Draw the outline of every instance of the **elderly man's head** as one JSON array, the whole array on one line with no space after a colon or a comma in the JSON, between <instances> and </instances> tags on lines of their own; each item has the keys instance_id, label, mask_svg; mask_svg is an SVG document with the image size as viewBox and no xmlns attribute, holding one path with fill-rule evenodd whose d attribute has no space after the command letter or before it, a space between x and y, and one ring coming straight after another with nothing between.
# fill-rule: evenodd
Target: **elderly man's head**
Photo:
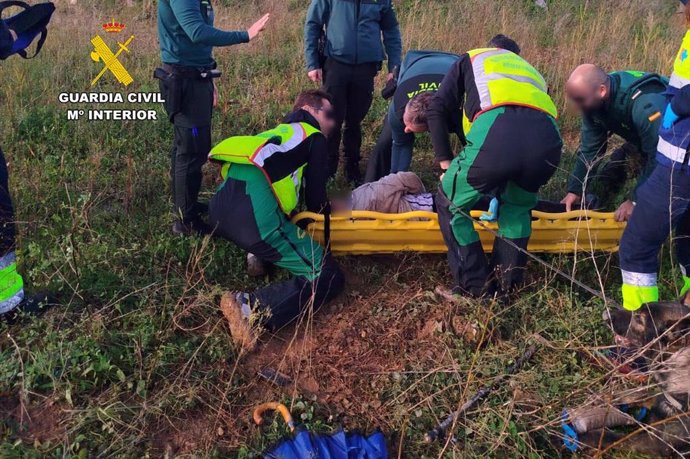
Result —
<instances>
[{"instance_id":1,"label":"elderly man's head","mask_svg":"<svg viewBox=\"0 0 690 459\"><path fill-rule=\"evenodd\" d=\"M582 64L575 69L571 74L566 84L566 94L569 100L581 111L586 113L600 109L609 98L610 84L609 77L605 71L599 67L593 64Z\"/></svg>"}]
</instances>

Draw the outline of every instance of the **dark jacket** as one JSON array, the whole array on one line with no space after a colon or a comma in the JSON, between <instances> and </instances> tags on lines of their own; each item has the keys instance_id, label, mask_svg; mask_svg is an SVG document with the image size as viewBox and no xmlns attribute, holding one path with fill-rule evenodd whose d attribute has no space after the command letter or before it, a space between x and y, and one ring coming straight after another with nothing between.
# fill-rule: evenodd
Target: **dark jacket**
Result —
<instances>
[{"instance_id":1,"label":"dark jacket","mask_svg":"<svg viewBox=\"0 0 690 459\"><path fill-rule=\"evenodd\" d=\"M402 50L401 36L397 19L391 0L312 0L307 15L304 31L306 65L309 70L321 68L318 42L324 28L326 28L326 43L325 52L326 56L345 64L359 64L385 61L387 53L389 71L400 65ZM381 41L382 35L385 52Z\"/></svg>"},{"instance_id":2,"label":"dark jacket","mask_svg":"<svg viewBox=\"0 0 690 459\"><path fill-rule=\"evenodd\" d=\"M308 210L314 212L322 212L328 203L327 189L328 171L327 139L322 133L316 133L293 149L280 155L274 155L265 162L264 169L274 182L291 174L300 167L306 164L303 176L303 193L305 204ZM319 122L310 114L302 109L287 115L284 119L283 123L292 123L305 122L320 130Z\"/></svg>"},{"instance_id":3,"label":"dark jacket","mask_svg":"<svg viewBox=\"0 0 690 459\"><path fill-rule=\"evenodd\" d=\"M444 77L453 64L459 59L459 55L437 51L427 51L415 50L407 53L400 71L397 86L389 110L389 123L392 131L393 141L393 152L398 151L403 154L412 155L415 138L414 134L406 133L403 117L407 103L419 93L427 91L437 91ZM461 142L465 141L461 120L462 116L462 108L459 104L455 110L455 114L447 119L448 131L456 133Z\"/></svg>"},{"instance_id":4,"label":"dark jacket","mask_svg":"<svg viewBox=\"0 0 690 459\"><path fill-rule=\"evenodd\" d=\"M220 30L213 27L214 13L210 0L158 0L158 29L162 63L173 64L201 68L207 68L214 65L212 54L213 47L220 46L225 46L249 42L249 37L246 31L237 32Z\"/></svg>"},{"instance_id":5,"label":"dark jacket","mask_svg":"<svg viewBox=\"0 0 690 459\"><path fill-rule=\"evenodd\" d=\"M430 106L428 116L428 123L434 149L436 161L452 160L454 156L450 144L448 127L452 118L456 116L459 107L463 107L464 112L468 119L473 120L476 114L481 111L480 101L474 78L471 59L468 53L464 53L460 58L451 68L443 80L439 89Z\"/></svg>"},{"instance_id":6,"label":"dark jacket","mask_svg":"<svg viewBox=\"0 0 690 459\"><path fill-rule=\"evenodd\" d=\"M622 71L610 73L610 96L600 111L582 116L580 146L578 150L576 164L569 182L567 191L578 195L582 194L589 169L606 153L608 139L613 133L636 146L647 160L645 168L638 180L637 186L644 182L654 168L658 141L658 134L666 99L663 94L666 89L667 80L655 74Z\"/></svg>"}]
</instances>

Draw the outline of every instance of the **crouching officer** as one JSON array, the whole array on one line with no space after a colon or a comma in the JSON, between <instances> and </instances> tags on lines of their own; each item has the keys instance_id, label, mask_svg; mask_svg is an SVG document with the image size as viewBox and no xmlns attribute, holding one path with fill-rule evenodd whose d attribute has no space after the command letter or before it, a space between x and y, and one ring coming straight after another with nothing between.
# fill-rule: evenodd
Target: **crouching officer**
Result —
<instances>
[{"instance_id":1,"label":"crouching officer","mask_svg":"<svg viewBox=\"0 0 690 459\"><path fill-rule=\"evenodd\" d=\"M212 56L213 47L226 46L249 42L265 28L269 15L264 16L246 31L223 31L213 27L214 13L210 0L159 0L158 5L158 29L163 67L156 70L155 76L159 79L168 117L174 126L174 140L171 152L171 185L174 209L177 219L173 226L173 233L182 235L207 234L211 230L199 216L203 207L197 202L202 179L202 169L211 147L211 129L213 108L218 101L213 79L221 74L215 70L216 64Z\"/></svg>"},{"instance_id":2,"label":"crouching officer","mask_svg":"<svg viewBox=\"0 0 690 459\"><path fill-rule=\"evenodd\" d=\"M437 198L437 208L441 229L448 248L449 263L455 280L454 292L477 296L507 293L521 282L527 257L515 247L525 250L531 233L531 209L537 204L537 192L552 176L560 160L562 141L555 120L557 109L548 94L546 84L540 73L519 56L520 48L513 40L499 34L489 44L489 48L471 50L462 56L445 77L429 108L428 121L437 160L445 172ZM501 205L498 220L500 237L495 240L491 265L496 274L496 279L490 278L490 269L469 212L482 195L499 189L498 197ZM449 118L453 116L459 106L463 107L467 145L454 160L448 134Z\"/></svg>"},{"instance_id":3,"label":"crouching officer","mask_svg":"<svg viewBox=\"0 0 690 459\"><path fill-rule=\"evenodd\" d=\"M228 320L233 339L245 349L252 349L257 337L257 328L279 329L297 317L311 305L315 310L338 294L343 289L344 279L336 263L324 249L290 221L289 217L297 207L301 190L304 184L304 198L307 209L314 212L322 212L328 205L326 187L328 175L327 137L335 127L335 116L330 96L324 92L313 90L299 94L292 111L277 128L254 136L230 137L212 149L210 159L221 162L224 182L210 202L210 220L216 235L234 242L241 248L268 262L288 270L294 277L287 281L262 288L252 293L238 292L225 294L221 302L221 309Z\"/></svg>"},{"instance_id":4,"label":"crouching officer","mask_svg":"<svg viewBox=\"0 0 690 459\"><path fill-rule=\"evenodd\" d=\"M9 189L9 173L4 155L0 147L0 320L10 324L16 321L21 313L39 315L56 302L46 292L30 296L25 294L23 278L17 270L17 264L15 250L16 229L14 208ZM33 6L25 4L13 4L0 2L0 61L16 54L27 59L27 49L37 37L36 55L40 50L44 43L47 32L46 28L55 9L51 2ZM22 6L23 11L6 19L1 19L3 9L10 6Z\"/></svg>"},{"instance_id":5,"label":"crouching officer","mask_svg":"<svg viewBox=\"0 0 690 459\"><path fill-rule=\"evenodd\" d=\"M424 115L433 94L437 91L443 79L453 64L460 59L459 55L437 51L413 50L407 53L403 61L384 125L376 146L368 161L365 182L371 182L391 173L408 171L411 163L416 134L426 132L428 128ZM458 106L457 115L452 118L449 130L455 133L464 141L461 124L461 110Z\"/></svg>"},{"instance_id":6,"label":"crouching officer","mask_svg":"<svg viewBox=\"0 0 690 459\"><path fill-rule=\"evenodd\" d=\"M592 64L583 64L573 71L566 85L566 95L582 113L581 139L576 165L568 184L567 194L562 201L568 211L578 204L588 185L591 176L601 179L602 191L611 196L621 189L627 178L625 167L628 157L640 152L644 165L643 170L637 180L637 188L644 182L654 169L659 127L665 103L664 93L668 80L656 74L633 71L620 71L607 74L599 67ZM606 152L608 139L613 134L622 137L627 143L613 152L608 163L596 173L590 173ZM633 212L634 193L619 206L615 214L616 221L627 221Z\"/></svg>"},{"instance_id":7,"label":"crouching officer","mask_svg":"<svg viewBox=\"0 0 690 459\"><path fill-rule=\"evenodd\" d=\"M635 311L644 304L660 300L657 282L657 275L659 268L659 251L671 232L675 230L673 241L676 256L682 275L683 284L681 296L690 291L690 168L689 164L690 156L690 62L687 51L690 47L690 31L687 31L677 55L666 96L667 102L658 136L656 163L652 173L637 191L636 207L622 237L619 254L623 281L622 292L624 309ZM686 20L690 28L690 7L686 6Z\"/></svg>"}]
</instances>

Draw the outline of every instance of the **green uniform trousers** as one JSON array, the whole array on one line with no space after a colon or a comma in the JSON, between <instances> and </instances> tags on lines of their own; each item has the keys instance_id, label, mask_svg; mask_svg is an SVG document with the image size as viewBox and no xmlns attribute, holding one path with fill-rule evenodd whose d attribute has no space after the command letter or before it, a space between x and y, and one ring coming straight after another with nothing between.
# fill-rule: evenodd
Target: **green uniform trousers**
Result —
<instances>
[{"instance_id":1,"label":"green uniform trousers","mask_svg":"<svg viewBox=\"0 0 690 459\"><path fill-rule=\"evenodd\" d=\"M531 211L537 203L537 192L552 176L561 159L562 141L554 119L546 113L528 107L507 106L494 109L480 115L474 122L467 136L467 145L451 164L443 179L437 201L440 225L449 249L449 263L454 277L456 292L478 296L509 291L521 282L527 257L507 242L496 238L491 265L487 261L472 220L466 216L478 200L485 194L495 194L500 202L498 219L499 235L521 248L526 249L531 231Z\"/></svg>"}]
</instances>

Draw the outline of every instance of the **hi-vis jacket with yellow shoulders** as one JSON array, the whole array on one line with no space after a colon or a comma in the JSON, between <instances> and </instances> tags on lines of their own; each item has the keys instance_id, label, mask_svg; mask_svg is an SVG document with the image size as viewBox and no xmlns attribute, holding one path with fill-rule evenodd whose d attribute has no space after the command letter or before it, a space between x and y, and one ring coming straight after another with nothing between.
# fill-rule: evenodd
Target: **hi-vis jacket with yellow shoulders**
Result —
<instances>
[{"instance_id":1,"label":"hi-vis jacket with yellow shoulders","mask_svg":"<svg viewBox=\"0 0 690 459\"><path fill-rule=\"evenodd\" d=\"M226 139L213 148L208 158L223 163L221 171L223 179L227 177L228 170L233 164L252 165L257 167L263 172L271 187L283 212L288 215L297 207L304 169L307 164L306 160L296 168L276 174L274 170L270 170L267 166L271 159L295 149L303 142L321 131L305 122L295 122L297 123L281 124L273 129L266 131L254 136L236 136Z\"/></svg>"},{"instance_id":2,"label":"hi-vis jacket with yellow shoulders","mask_svg":"<svg viewBox=\"0 0 690 459\"><path fill-rule=\"evenodd\" d=\"M507 50L493 48L472 50L468 52L471 62L474 84L478 97L474 104L468 97L464 108L463 126L466 135L473 121L482 113L497 107L507 105L527 106L547 113L556 118L558 113L555 105L548 94L547 84L541 74L530 64L519 56Z\"/></svg>"},{"instance_id":3,"label":"hi-vis jacket with yellow shoulders","mask_svg":"<svg viewBox=\"0 0 690 459\"><path fill-rule=\"evenodd\" d=\"M520 56L507 50L496 48L483 48L472 50L462 55L460 60L454 65L444 79L435 99L431 105L428 118L437 160L451 160L453 156L447 136L447 117L457 113L457 107L463 106L463 129L467 135L476 118L482 114L497 107L509 105L524 106L545 112L554 118L558 115L556 107L548 93L548 88L544 78L535 68Z\"/></svg>"}]
</instances>

